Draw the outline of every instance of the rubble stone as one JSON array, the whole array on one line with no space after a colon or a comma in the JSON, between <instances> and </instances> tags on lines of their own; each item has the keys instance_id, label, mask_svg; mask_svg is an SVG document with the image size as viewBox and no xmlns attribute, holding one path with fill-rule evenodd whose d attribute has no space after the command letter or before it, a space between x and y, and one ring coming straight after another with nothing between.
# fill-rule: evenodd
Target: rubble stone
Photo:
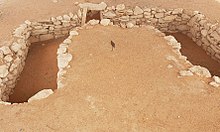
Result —
<instances>
[{"instance_id":1,"label":"rubble stone","mask_svg":"<svg viewBox=\"0 0 220 132\"><path fill-rule=\"evenodd\" d=\"M91 20L87 23L94 26L95 25L99 24L99 20L98 20L92 19L94 20Z\"/></svg>"},{"instance_id":2,"label":"rubble stone","mask_svg":"<svg viewBox=\"0 0 220 132\"><path fill-rule=\"evenodd\" d=\"M136 6L134 10L134 15L138 15L143 14L144 11L138 6Z\"/></svg>"},{"instance_id":3,"label":"rubble stone","mask_svg":"<svg viewBox=\"0 0 220 132\"><path fill-rule=\"evenodd\" d=\"M35 95L28 99L28 102L30 102L42 99L46 98L52 94L54 93L52 89L46 89L42 90L35 94Z\"/></svg>"},{"instance_id":4,"label":"rubble stone","mask_svg":"<svg viewBox=\"0 0 220 132\"><path fill-rule=\"evenodd\" d=\"M193 73L191 71L185 70L183 70L178 73L182 76L193 76Z\"/></svg>"},{"instance_id":5,"label":"rubble stone","mask_svg":"<svg viewBox=\"0 0 220 132\"><path fill-rule=\"evenodd\" d=\"M120 11L125 9L125 5L124 4L120 4L116 6L116 10L119 11Z\"/></svg>"},{"instance_id":6,"label":"rubble stone","mask_svg":"<svg viewBox=\"0 0 220 132\"><path fill-rule=\"evenodd\" d=\"M109 20L111 19L102 19L100 23L100 24L104 26L108 26L111 21Z\"/></svg>"},{"instance_id":7,"label":"rubble stone","mask_svg":"<svg viewBox=\"0 0 220 132\"><path fill-rule=\"evenodd\" d=\"M107 6L107 4L103 2L102 2L98 4L88 3L79 4L79 6L81 9L86 8L89 10L104 10Z\"/></svg>"},{"instance_id":8,"label":"rubble stone","mask_svg":"<svg viewBox=\"0 0 220 132\"><path fill-rule=\"evenodd\" d=\"M1 78L5 78L8 74L9 72L8 71L8 67L5 65L1 65L0 68L0 76Z\"/></svg>"},{"instance_id":9,"label":"rubble stone","mask_svg":"<svg viewBox=\"0 0 220 132\"><path fill-rule=\"evenodd\" d=\"M191 66L193 67L189 68L189 70L199 76L206 77L208 78L212 76L211 75L208 69L205 68L200 66Z\"/></svg>"}]
</instances>

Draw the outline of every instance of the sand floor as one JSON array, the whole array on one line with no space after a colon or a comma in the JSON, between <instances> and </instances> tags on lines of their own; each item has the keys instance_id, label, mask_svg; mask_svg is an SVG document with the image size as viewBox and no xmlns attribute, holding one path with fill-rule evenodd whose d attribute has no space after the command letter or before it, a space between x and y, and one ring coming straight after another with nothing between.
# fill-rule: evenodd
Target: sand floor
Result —
<instances>
[{"instance_id":1,"label":"sand floor","mask_svg":"<svg viewBox=\"0 0 220 132\"><path fill-rule=\"evenodd\" d=\"M56 78L58 70L57 65L57 61L56 56L57 56L56 52L59 45L64 39L62 37L61 39L43 42L35 43L32 44L30 48L26 62L25 67L17 84L14 92L10 97L10 102L17 102L15 103L23 102L27 101L29 98L38 92L43 89L51 89L55 90L57 88L56 83Z\"/></svg>"},{"instance_id":2,"label":"sand floor","mask_svg":"<svg viewBox=\"0 0 220 132\"><path fill-rule=\"evenodd\" d=\"M185 131L216 132L220 129L219 90L206 85L208 80L196 76L190 77L178 78L178 71L180 70L175 63L166 59L167 56L176 56L171 49L162 38L145 29L133 29L127 30L114 27L98 27L91 30L85 30L80 32L80 36L75 37L70 47L70 51L75 58L70 62L71 67L65 76L67 84L64 88L57 91L48 98L40 101L11 106L4 106L0 105L0 112L4 113L0 118L0 126L2 130L7 131L104 131L161 131L166 132ZM116 48L112 53L110 42L112 39L116 44ZM170 64L174 66L171 70L166 67ZM179 64L186 67L181 60ZM98 35L94 40L94 34Z\"/></svg>"},{"instance_id":3,"label":"sand floor","mask_svg":"<svg viewBox=\"0 0 220 132\"><path fill-rule=\"evenodd\" d=\"M97 27L92 30L81 31L79 36L75 37L71 47L71 52L74 56L71 66L66 77L67 84L64 89L55 90L55 94L44 100L10 106L0 105L0 125L1 131L22 131L26 132L35 131L120 131L126 131L181 132L189 131L210 132L216 132L220 131L219 90L206 85L209 80L203 79L195 76L191 77L178 78L178 71L180 70L175 63L166 60L167 55L175 55L163 39L144 29L135 29L129 30L105 27ZM71 11L76 11L77 7L74 6L74 1L66 0L58 0L57 4L49 0L16 0L12 1L8 0L0 1L0 10L4 12L0 18L0 45L4 44L4 40L9 42L12 30L28 19L32 21L40 20L55 16L64 14ZM183 0L179 1L173 0L139 0L129 1L119 0L115 1L103 0L110 5L115 5L121 3L132 6L139 5L147 5L151 7L175 8L179 7L194 10L198 10L205 14L214 22L220 21L220 4L214 0ZM28 73L31 68L43 71L41 75L36 70L32 70L31 74L38 78L44 77L46 69L52 68L49 74L52 78L47 75L47 80L54 83L45 82L41 87L36 87L26 95L28 90L17 91L19 94L12 96L11 101L17 102L27 100L30 94L34 94L38 90L45 87L49 87L54 88L55 75L54 71L56 71L54 56L57 47L51 44L57 44L58 41L52 41L44 48L40 45L35 45L34 50L30 51L30 55L34 52L32 57L43 62L50 60L52 64L45 67L36 61L25 68L24 72ZM197 61L205 54L194 45L183 45L184 49L196 48L196 54L191 55L192 50L182 50L183 54L189 54L188 58L196 63L203 63L207 68L209 65L212 72L217 74L218 71L216 63L207 59ZM27 76L20 79L21 86L17 88L23 88L22 84L26 83L25 89L38 83L32 78L32 83L27 83ZM45 54L50 52L50 56L42 60L38 58L38 49L45 49L41 57ZM190 40L176 34L178 40L191 44ZM116 49L112 53L110 42L112 39L116 44ZM170 64L174 66L171 70L166 67ZM100 2L100 0L89 0L89 2ZM99 36L94 38L94 34ZM180 64L185 66L180 60ZM85 2L84 0L78 2Z\"/></svg>"},{"instance_id":4,"label":"sand floor","mask_svg":"<svg viewBox=\"0 0 220 132\"><path fill-rule=\"evenodd\" d=\"M0 28L2 32L1 31L0 40L0 45L6 44L5 43L5 41L9 41L10 40L12 31L20 24L24 22L25 20L36 21L48 19L48 18L65 14L69 12L76 12L78 8L78 7L73 4L77 1L67 0L56 0L59 2L55 3L54 4L53 0L4 0L2 4L0 4L0 8L3 12L2 16L0 18ZM106 2L109 5L115 5L123 3L130 6L134 6L138 5L140 6L144 6L146 5L150 7L173 8L183 8L191 10L197 10L208 16L213 22L220 21L220 15L218 14L220 11L220 4L214 0L178 0L180 1L174 0L126 0L128 1L122 0L78 0L78 2L89 2L98 3L102 1Z\"/></svg>"}]
</instances>

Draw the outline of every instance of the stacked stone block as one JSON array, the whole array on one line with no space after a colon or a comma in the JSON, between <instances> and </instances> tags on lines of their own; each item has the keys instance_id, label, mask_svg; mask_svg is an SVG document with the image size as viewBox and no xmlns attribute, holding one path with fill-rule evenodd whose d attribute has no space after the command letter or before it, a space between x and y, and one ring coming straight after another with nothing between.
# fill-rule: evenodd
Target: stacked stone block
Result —
<instances>
[{"instance_id":1,"label":"stacked stone block","mask_svg":"<svg viewBox=\"0 0 220 132\"><path fill-rule=\"evenodd\" d=\"M76 12L76 16L72 13L63 16L53 17L48 20L43 21L39 22L35 22L25 21L25 23L20 25L13 33L13 40L8 44L4 44L0 49L0 100L5 101L9 100L9 95L12 93L18 79L23 69L25 64L25 60L27 56L29 47L31 43L53 39L70 35L60 46L57 53L58 65L59 68L57 84L58 82L58 88L62 87L61 79L61 75L65 73L65 69L72 58L67 49L68 45L71 41L72 36L78 34L74 31L70 32L73 28L75 28L83 26L86 20L86 10L96 10L101 12L101 21L91 21L90 24L93 22L99 22L103 25L113 24L119 26L123 28L131 28L137 26L148 25L153 26L159 30L163 32L168 32L172 33L177 32L181 32L189 36L195 42L205 50L207 54L220 63L220 27L216 24L212 24L204 15L197 11L188 11L180 8L176 9L168 9L141 7L137 6L133 8L126 6L122 4L115 6L109 7L103 2L99 4L84 3L86 4L79 4L80 9Z\"/></svg>"}]
</instances>

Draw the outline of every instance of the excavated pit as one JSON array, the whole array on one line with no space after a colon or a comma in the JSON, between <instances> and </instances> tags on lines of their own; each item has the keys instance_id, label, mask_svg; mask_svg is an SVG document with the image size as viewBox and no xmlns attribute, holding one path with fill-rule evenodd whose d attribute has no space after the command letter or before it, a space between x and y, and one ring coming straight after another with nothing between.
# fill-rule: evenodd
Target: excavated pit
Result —
<instances>
[{"instance_id":1,"label":"excavated pit","mask_svg":"<svg viewBox=\"0 0 220 132\"><path fill-rule=\"evenodd\" d=\"M18 103L27 102L29 98L41 90L49 88L49 89L56 90L57 88L57 84L56 82L58 69L57 64L57 57L56 59L57 54L56 53L60 43L64 40L64 38L60 38L60 39L49 40L49 41L33 43L30 47L29 51L24 69L20 77L14 90L14 93L10 96L10 100L9 101L13 103Z\"/></svg>"},{"instance_id":2,"label":"excavated pit","mask_svg":"<svg viewBox=\"0 0 220 132\"><path fill-rule=\"evenodd\" d=\"M193 14L180 8L178 9L174 9L170 12L169 10L152 8L147 8L143 10L139 7L135 7L134 9L124 12L126 6L120 5L116 9L98 7L96 11L93 5L87 5L86 10L80 11L78 12L81 17L76 17L72 14L54 17L46 21L36 22L25 21L25 24L20 25L14 32L15 42L10 45L13 46L13 51L15 54L11 57L16 58L12 64L13 67L4 66L9 69L4 70L11 72L4 78L2 85L4 86L2 91L1 100L16 103L26 102L31 97L38 92L44 89L50 89L54 90L60 87L59 72L61 75L63 69L68 65L59 63L71 59L70 55L66 53L65 48L61 49L59 54L57 57L57 49L60 44L70 44L72 40L66 40L62 39L54 40L56 38L66 36L70 33L70 37L76 32L71 35L70 31L75 28L82 26L91 20L102 20L100 23L108 25L109 23L104 22L110 22L117 26L124 28L131 28L135 26L145 25L152 26L163 32L179 32L172 34L168 33L167 35L173 35L181 44L181 53L188 58L191 63L195 65L199 65L205 67L210 71L212 75L220 75L218 68L220 65L218 62L220 57L219 47L218 47L220 35L220 29L214 25L210 25L206 17L199 12L195 11ZM29 45L29 41L33 43L29 50L29 52L26 60L24 61L28 50L29 49L24 46ZM4 47L6 55L8 47ZM203 49L197 45L200 45L207 48ZM182 34L181 33L187 34L190 38ZM2 73L2 77L8 73ZM6 58L9 62L10 57ZM7 99L10 94L10 100ZM206 33L211 30L211 33ZM16 83L17 78L18 80L17 85ZM22 47L22 50L18 49ZM14 90L15 83L16 86ZM51 41L44 41L49 40Z\"/></svg>"},{"instance_id":3,"label":"excavated pit","mask_svg":"<svg viewBox=\"0 0 220 132\"><path fill-rule=\"evenodd\" d=\"M209 70L212 75L215 75L220 76L220 71L219 66L220 68L220 63L219 63L211 58L203 49L199 46L190 38L186 35L183 34L179 32L180 33L175 33L169 34L171 33L166 33L166 35L171 35L175 37L177 41L181 43L181 50L182 55L186 56L189 61L194 65L199 65L205 67Z\"/></svg>"}]
</instances>

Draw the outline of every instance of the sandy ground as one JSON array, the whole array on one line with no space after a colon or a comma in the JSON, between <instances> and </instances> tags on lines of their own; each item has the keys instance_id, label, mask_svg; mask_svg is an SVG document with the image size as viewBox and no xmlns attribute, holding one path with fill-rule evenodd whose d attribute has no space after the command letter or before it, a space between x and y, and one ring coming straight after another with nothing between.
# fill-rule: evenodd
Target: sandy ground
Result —
<instances>
[{"instance_id":1,"label":"sandy ground","mask_svg":"<svg viewBox=\"0 0 220 132\"><path fill-rule=\"evenodd\" d=\"M15 29L18 25L22 23L26 20L37 21L47 19L53 16L56 16L65 14L69 12L75 12L79 8L73 5L75 1L69 0L56 0L59 2L55 3L51 0L0 0L0 3L3 2L0 5L0 10L4 11L3 12L2 16L0 18L0 28L1 32L0 39L0 45L4 44L4 41L9 41L13 29ZM80 0L77 2L86 2L84 1L98 3L102 1L106 2L109 5L116 5L121 3L125 3L126 5L135 6L137 5L144 6L146 5L150 7L176 8L183 8L193 10L198 10L208 16L211 20L215 21L219 21L220 19L220 14L219 16L220 8L220 4L214 0L179 0L181 1L173 0Z\"/></svg>"},{"instance_id":2,"label":"sandy ground","mask_svg":"<svg viewBox=\"0 0 220 132\"><path fill-rule=\"evenodd\" d=\"M55 90L57 86L56 85L56 78L58 70L57 65L57 61L56 56L57 56L56 52L59 45L64 40L62 37L61 39L43 42L37 43L32 44L30 48L28 56L26 60L26 64L24 69L21 75L20 79L17 84L14 92L10 97L10 102L22 102L26 101L32 96L38 92L43 89L51 89Z\"/></svg>"},{"instance_id":3,"label":"sandy ground","mask_svg":"<svg viewBox=\"0 0 220 132\"><path fill-rule=\"evenodd\" d=\"M11 106L4 106L0 105L0 113L5 113L0 116L0 128L4 131L95 131L142 131L165 132L183 132L188 131L211 132L216 132L220 129L219 90L211 87L207 85L207 80L195 76L191 77L177 78L179 69L176 64L166 59L166 56L175 55L164 39L155 35L145 29L135 29L127 30L114 27L98 27L91 30L85 30L80 32L80 36L75 37L73 42L70 46L70 51L74 57L73 61L70 63L71 67L65 76L67 85L48 98L40 101ZM112 39L116 44L116 48L112 53L110 42ZM171 69L166 68L170 63L175 67ZM94 34L99 35L94 39ZM180 60L178 63L184 66Z\"/></svg>"},{"instance_id":4,"label":"sandy ground","mask_svg":"<svg viewBox=\"0 0 220 132\"><path fill-rule=\"evenodd\" d=\"M154 35L143 29L127 30L106 27L104 32L102 27L98 27L93 30L82 31L71 46L71 51L74 55L74 59L71 63L71 68L66 76L68 84L65 88L58 91L47 99L31 103L9 106L0 105L0 125L1 131L23 131L27 132L32 131L136 131L154 131L152 132L181 131L218 132L220 128L219 96L220 94L218 89L214 89L206 84L208 81L197 77L177 78L179 70L174 63L170 62L165 59L167 55L174 55L163 39ZM58 0L57 4L49 0L0 0L0 10L4 12L0 18L0 43L10 40L10 35L13 29L27 19L33 21L46 19L50 17L64 14L77 9L71 0ZM42 82L46 69L53 68L49 74L54 76L46 79L53 82L56 69L55 65L56 61L54 54L55 52L57 41L52 41L46 46L34 45L34 50L30 51L35 59L45 63L46 59L51 61L51 65L41 65L36 61L28 62L24 72L29 73L33 67L31 75L37 78L41 78L41 83L37 82L32 78L33 83L27 83L27 75L20 79L20 84L26 83L25 90L34 85L42 83L41 87L35 87L33 91L25 92L16 90L19 94L12 96L11 101L19 101L23 101L27 99L30 94L34 94L36 91L48 86ZM132 1L114 0L113 1L103 0L110 5L115 5L119 3L124 3L131 6L138 5L146 5L153 7L175 8L179 7L188 9L201 11L214 21L220 20L220 4L213 0L183 0L179 1L173 0L136 0ZM220 66L207 58L203 60L197 59L205 57L202 51L196 49L196 54L191 55L192 50L186 50L182 49L183 54L188 54L188 58L197 63L201 63L210 67L211 71L214 73L218 72L217 66ZM179 41L187 42L184 49L196 48L189 40L177 34L176 36ZM116 44L116 50L112 53L110 43L112 39ZM46 54L50 53L50 55L42 60L38 58ZM174 65L173 69L166 68L168 64ZM94 40L94 33L100 35ZM39 57L39 49L44 50ZM22 89L22 85L18 85L16 89ZM90 0L90 2L101 2L98 0ZM42 75L38 74L37 70L42 71ZM54 83L50 83L50 87L53 88Z\"/></svg>"}]
</instances>

